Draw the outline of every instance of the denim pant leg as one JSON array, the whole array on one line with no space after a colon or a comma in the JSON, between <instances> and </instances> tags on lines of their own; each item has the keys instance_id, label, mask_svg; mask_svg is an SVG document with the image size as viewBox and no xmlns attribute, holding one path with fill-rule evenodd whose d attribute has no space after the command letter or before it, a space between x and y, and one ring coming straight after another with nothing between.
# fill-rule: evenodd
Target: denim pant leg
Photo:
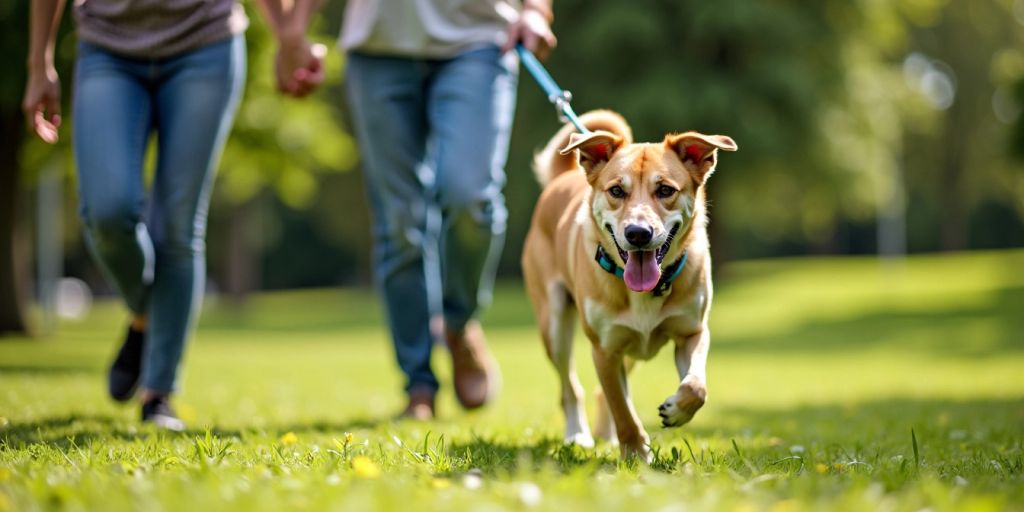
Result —
<instances>
[{"instance_id":1,"label":"denim pant leg","mask_svg":"<svg viewBox=\"0 0 1024 512\"><path fill-rule=\"evenodd\" d=\"M121 58L84 42L79 47L74 79L73 144L78 176L80 212L88 248L100 268L134 313L146 313L149 288L154 276L154 261L153 246L143 220L145 201L143 178L143 161L152 119L152 101L145 78L145 67L141 62Z\"/></svg>"},{"instance_id":2,"label":"denim pant leg","mask_svg":"<svg viewBox=\"0 0 1024 512\"><path fill-rule=\"evenodd\" d=\"M443 216L440 238L443 304L446 328L458 332L490 302L495 271L504 240L507 214L502 193L505 180L504 171L514 110L518 62L512 53L503 55L496 46L468 52L438 64L429 92L428 115L432 137L437 199Z\"/></svg>"},{"instance_id":3,"label":"denim pant leg","mask_svg":"<svg viewBox=\"0 0 1024 512\"><path fill-rule=\"evenodd\" d=\"M181 358L201 305L205 282L205 236L208 206L218 162L237 109L245 78L246 53L244 36L238 36L161 61L157 86L154 93L158 150L148 224L155 248L156 265L150 300L148 331L143 364L142 386L166 393L175 390Z\"/></svg>"},{"instance_id":4,"label":"denim pant leg","mask_svg":"<svg viewBox=\"0 0 1024 512\"><path fill-rule=\"evenodd\" d=\"M397 361L406 378L405 390L420 388L436 391L438 383L430 364L432 339L429 327L430 311L425 270L425 259L435 247L430 241L426 227L426 194L420 172L426 149L426 131L424 83L427 69L423 63L408 59L370 56L352 53L347 57L346 92L362 154L366 185L373 216L374 266L375 280L382 294Z\"/></svg>"}]
</instances>

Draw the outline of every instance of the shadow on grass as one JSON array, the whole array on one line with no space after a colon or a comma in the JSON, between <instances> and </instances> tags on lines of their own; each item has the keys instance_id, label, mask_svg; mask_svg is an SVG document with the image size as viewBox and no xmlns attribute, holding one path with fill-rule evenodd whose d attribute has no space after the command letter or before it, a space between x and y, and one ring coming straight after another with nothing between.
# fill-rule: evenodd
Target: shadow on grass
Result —
<instances>
[{"instance_id":1,"label":"shadow on grass","mask_svg":"<svg viewBox=\"0 0 1024 512\"><path fill-rule=\"evenodd\" d=\"M49 365L45 366L27 365L12 365L0 363L0 374L11 377L41 375L52 376L66 375L93 374L96 372L96 368L87 366L61 365Z\"/></svg>"},{"instance_id":2,"label":"shadow on grass","mask_svg":"<svg viewBox=\"0 0 1024 512\"><path fill-rule=\"evenodd\" d=\"M699 471L713 472L728 471L749 475L773 472L794 473L836 466L883 468L903 478L910 478L906 468L916 457L910 434L913 428L922 460L941 474L966 472L1000 478L1024 476L1024 452L1020 443L1024 433L1024 397L1019 398L962 400L896 398L857 403L811 405L789 408L736 408L717 411L713 422L705 422L699 415L695 423L678 430L648 424L654 455L653 470L674 473L689 465ZM620 461L616 447L601 442L596 450L562 445L560 438L489 434L486 425L473 425L472 430L483 434L429 435L418 441L407 439L406 449L430 466L435 474L455 475L475 470L493 476L552 470L558 472L592 474L597 471L638 468L637 461ZM190 442L209 433L221 439L269 438L271 444L283 433L341 435L346 431L373 430L372 437L388 437L391 420L355 419L351 421L300 423L239 430L214 428L172 433L139 426L122 418L99 415L69 415L10 425L0 430L0 452L24 450L28 445L41 444L64 452L97 443L116 441L147 441L156 436Z\"/></svg>"},{"instance_id":3,"label":"shadow on grass","mask_svg":"<svg viewBox=\"0 0 1024 512\"><path fill-rule=\"evenodd\" d=\"M478 469L488 474L512 474L522 471L536 471L546 467L555 467L562 471L570 471L582 469L593 470L604 467L616 467L618 462L612 451L600 449L596 450L564 445L560 438L543 438L525 442L519 442L476 437L469 441L456 441L443 448L448 457L459 459L459 465Z\"/></svg>"},{"instance_id":4,"label":"shadow on grass","mask_svg":"<svg viewBox=\"0 0 1024 512\"><path fill-rule=\"evenodd\" d=\"M719 411L713 423L702 422L700 415L694 424L678 429L666 429L657 424L645 426L652 435L653 469L672 473L689 463L708 471L727 469L742 473L751 472L791 472L813 470L818 462L825 461L830 469L835 463L856 464L860 461L876 466L887 464L901 466L913 462L914 450L911 434L913 429L923 459L953 471L967 467L999 477L1024 475L1024 449L1021 444L1024 433L1024 398L962 400L895 398L858 403L811 405L789 408L737 408ZM519 471L552 466L563 472L637 467L636 461L619 461L618 449L607 443L599 443L596 450L562 445L560 438L525 442L501 440L479 438L451 443L445 451L449 456L462 458L489 473L514 474Z\"/></svg>"},{"instance_id":5,"label":"shadow on grass","mask_svg":"<svg viewBox=\"0 0 1024 512\"><path fill-rule=\"evenodd\" d=\"M919 312L881 311L845 319L814 320L803 324L783 334L768 334L763 336L719 337L713 350L735 353L788 352L819 353L890 346L940 352L946 355L969 357L986 357L1024 350L1024 293L1024 287L1001 289L988 305L971 308L956 306ZM982 335L964 338L957 335L965 330L981 329Z\"/></svg>"},{"instance_id":6,"label":"shadow on grass","mask_svg":"<svg viewBox=\"0 0 1024 512\"><path fill-rule=\"evenodd\" d=\"M278 425L247 429L230 429L214 426L189 428L181 432L161 430L153 426L136 423L120 417L86 414L51 417L29 422L14 422L0 429L0 453L6 448L22 448L28 445L39 444L50 446L64 451L75 446L83 446L94 442L103 442L113 440L130 441L150 438L156 435L169 438L188 439L205 436L207 432L219 438L239 438L255 435L275 438L290 431L299 435L314 433L323 434L336 433L340 435L345 432L366 429L375 429L382 425L390 423L391 419L355 419L344 422L320 422Z\"/></svg>"},{"instance_id":7,"label":"shadow on grass","mask_svg":"<svg viewBox=\"0 0 1024 512\"><path fill-rule=\"evenodd\" d=\"M89 444L94 440L103 441L114 439L121 440L132 440L142 436L136 429L131 428L123 420L108 416L85 414L52 417L30 422L15 422L0 430L0 453L6 449L19 449L32 444L42 444L65 451L73 447Z\"/></svg>"}]
</instances>

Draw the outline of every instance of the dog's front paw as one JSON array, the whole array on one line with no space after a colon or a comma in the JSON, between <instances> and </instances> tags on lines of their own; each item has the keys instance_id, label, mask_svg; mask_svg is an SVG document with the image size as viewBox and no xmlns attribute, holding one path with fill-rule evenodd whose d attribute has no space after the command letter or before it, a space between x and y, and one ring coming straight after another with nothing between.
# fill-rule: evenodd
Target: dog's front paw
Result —
<instances>
[{"instance_id":1,"label":"dog's front paw","mask_svg":"<svg viewBox=\"0 0 1024 512\"><path fill-rule=\"evenodd\" d=\"M620 457L625 460L634 459L642 461L649 464L653 461L653 455L649 446L649 441L644 438L641 438L634 441L620 443Z\"/></svg>"},{"instance_id":2,"label":"dog's front paw","mask_svg":"<svg viewBox=\"0 0 1024 512\"><path fill-rule=\"evenodd\" d=\"M676 393L667 398L659 407L659 413L664 427L678 427L690 421L696 413L705 403L707 393L705 385L692 376L686 376Z\"/></svg>"},{"instance_id":3,"label":"dog's front paw","mask_svg":"<svg viewBox=\"0 0 1024 512\"><path fill-rule=\"evenodd\" d=\"M575 445L589 449L595 447L595 440L589 433L583 432L578 432L574 433L567 433L564 439L564 445Z\"/></svg>"}]
</instances>

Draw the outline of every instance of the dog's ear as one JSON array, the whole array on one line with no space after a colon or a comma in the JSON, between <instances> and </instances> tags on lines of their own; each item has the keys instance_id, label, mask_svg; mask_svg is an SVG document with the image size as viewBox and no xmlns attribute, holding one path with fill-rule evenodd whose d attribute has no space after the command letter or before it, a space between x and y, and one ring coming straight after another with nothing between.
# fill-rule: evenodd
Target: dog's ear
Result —
<instances>
[{"instance_id":1,"label":"dog's ear","mask_svg":"<svg viewBox=\"0 0 1024 512\"><path fill-rule=\"evenodd\" d=\"M675 151L686 167L691 172L698 183L703 184L709 175L714 171L717 160L717 153L719 149L727 151L736 151L738 148L735 142L730 137L722 135L706 135L692 131L679 134L665 136L665 143L671 150Z\"/></svg>"},{"instance_id":2,"label":"dog's ear","mask_svg":"<svg viewBox=\"0 0 1024 512\"><path fill-rule=\"evenodd\" d=\"M559 153L563 155L569 154L575 150L579 150L579 162L588 174L597 166L610 160L615 151L623 144L623 138L610 132L600 130L584 134L572 133L568 143Z\"/></svg>"}]
</instances>

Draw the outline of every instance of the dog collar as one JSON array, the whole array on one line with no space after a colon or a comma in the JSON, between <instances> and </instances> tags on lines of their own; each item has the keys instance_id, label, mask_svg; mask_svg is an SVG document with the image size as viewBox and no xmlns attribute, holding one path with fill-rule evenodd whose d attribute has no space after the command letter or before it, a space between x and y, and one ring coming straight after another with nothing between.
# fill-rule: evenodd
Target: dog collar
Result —
<instances>
[{"instance_id":1,"label":"dog collar","mask_svg":"<svg viewBox=\"0 0 1024 512\"><path fill-rule=\"evenodd\" d=\"M663 271L660 279L658 283L651 293L656 297L660 297L670 289L672 284L681 274L686 262L688 253L685 250L682 257ZM621 279L624 273L624 269L616 264L599 243L596 250L595 260L602 269L611 274Z\"/></svg>"}]
</instances>

